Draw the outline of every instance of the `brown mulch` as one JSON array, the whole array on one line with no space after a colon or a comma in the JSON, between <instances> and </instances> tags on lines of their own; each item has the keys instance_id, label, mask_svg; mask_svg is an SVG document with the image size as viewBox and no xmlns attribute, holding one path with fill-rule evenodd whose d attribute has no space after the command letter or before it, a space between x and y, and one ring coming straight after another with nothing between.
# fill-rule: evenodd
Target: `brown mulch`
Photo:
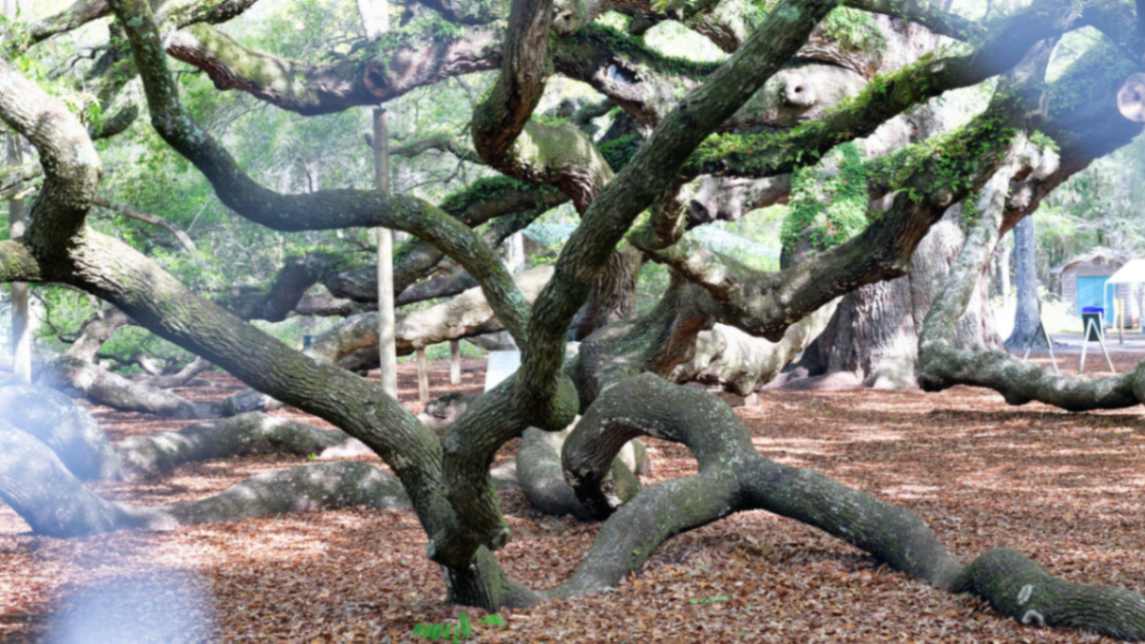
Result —
<instances>
[{"instance_id":1,"label":"brown mulch","mask_svg":"<svg viewBox=\"0 0 1145 644\"><path fill-rule=\"evenodd\" d=\"M1014 547L1071 580L1145 589L1145 519L1139 511L1145 479L1145 416L1140 408L1075 416L1038 404L1011 408L992 392L960 388L938 394L904 391L763 392L758 407L742 407L742 399L725 395L751 429L757 449L770 458L815 470L918 512L964 560L998 544ZM14 513L0 505L0 639L28 640L65 632L125 634L133 624L151 624L151 640L287 640L352 641L409 640L414 624L454 620L462 610L446 604L440 570L425 557L426 539L411 511L346 511L304 514L186 528L164 533L128 532L76 540L35 537ZM976 599L938 592L887 569L858 551L811 528L761 512L749 511L666 542L642 570L612 592L503 614L507 627L475 626L479 639L506 641L1094 641L1094 635L1025 627L998 615ZM533 514L517 491L502 497L514 539L499 555L509 573L539 588L554 585L570 574L591 542L598 526ZM298 460L263 457L190 465L157 482L98 485L103 493L147 506L214 493L257 472L298 464ZM183 423L95 409L112 439L181 427ZM686 449L653 441L654 475L646 484L695 471ZM239 387L231 379L212 375L209 385L180 391L186 395L221 398ZM401 394L406 402L417 396L412 365L402 365ZM469 361L462 388L477 392L482 378L479 362ZM435 396L449 389L445 364L437 364L432 382ZM1125 355L1117 361L1123 370L1136 358Z\"/></svg>"}]
</instances>

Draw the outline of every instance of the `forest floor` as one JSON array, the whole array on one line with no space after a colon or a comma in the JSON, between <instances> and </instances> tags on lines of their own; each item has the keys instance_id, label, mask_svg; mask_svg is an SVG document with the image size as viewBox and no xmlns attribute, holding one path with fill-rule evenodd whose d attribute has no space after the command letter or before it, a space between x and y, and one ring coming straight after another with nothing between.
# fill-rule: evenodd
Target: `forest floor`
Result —
<instances>
[{"instance_id":1,"label":"forest floor","mask_svg":"<svg viewBox=\"0 0 1145 644\"><path fill-rule=\"evenodd\" d=\"M744 407L740 398L725 395L751 430L760 453L784 463L811 468L919 513L964 561L996 545L1015 547L1069 580L1145 589L1145 410L1072 415L1038 404L1011 408L992 392L959 387L936 395L913 391L764 391L758 406ZM361 510L301 514L156 532L127 532L70 541L35 536L12 511L0 505L0 639L30 640L77 631L96 642L101 625L88 621L96 614L109 633L148 619L177 630L185 640L408 641L417 623L455 623L463 609L446 605L440 570L425 557L426 540L412 512ZM467 610L477 638L490 641L1096 641L1096 635L1023 627L970 597L941 593L880 565L870 557L814 529L760 511L737 515L667 541L643 568L613 592L501 614L507 623L499 628L478 623L481 611ZM499 557L510 574L536 587L553 586L570 574L592 541L597 525L541 516L529 509L520 491L508 490L501 497L514 537ZM146 506L212 494L258 472L299 464L298 459L259 457L185 466L163 480L99 486L102 493ZM170 430L185 423L93 409L114 441L134 433ZM685 448L653 440L654 470L646 485L695 471ZM211 386L180 390L185 394L212 398L230 393L238 384L216 375ZM483 379L480 362L468 361L461 388L477 392ZM407 402L417 397L412 365L402 365L401 394ZM449 390L446 364L434 365L434 396ZM1130 368L1139 356L1118 355L1119 369ZM510 443L498 459L509 458L516 446Z\"/></svg>"}]
</instances>

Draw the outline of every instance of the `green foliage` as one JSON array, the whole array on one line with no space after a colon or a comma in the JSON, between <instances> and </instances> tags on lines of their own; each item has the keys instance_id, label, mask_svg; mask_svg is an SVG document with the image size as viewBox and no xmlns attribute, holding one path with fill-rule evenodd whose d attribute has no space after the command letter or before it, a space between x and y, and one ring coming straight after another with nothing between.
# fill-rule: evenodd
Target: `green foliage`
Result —
<instances>
[{"instance_id":1,"label":"green foliage","mask_svg":"<svg viewBox=\"0 0 1145 644\"><path fill-rule=\"evenodd\" d=\"M627 164L635 155L643 140L637 133L629 133L601 143L597 146L601 154L616 173Z\"/></svg>"},{"instance_id":2,"label":"green foliage","mask_svg":"<svg viewBox=\"0 0 1145 644\"><path fill-rule=\"evenodd\" d=\"M1031 143L1045 150L1056 152L1060 152L1060 147L1056 141L1048 135L1039 130L1034 130L1029 136Z\"/></svg>"},{"instance_id":3,"label":"green foliage","mask_svg":"<svg viewBox=\"0 0 1145 644\"><path fill-rule=\"evenodd\" d=\"M805 167L797 171L793 177L789 211L783 223L781 237L784 250L793 250L804 238L815 248L821 250L835 246L847 240L866 226L869 199L866 172L857 148L852 142L839 146L838 172L834 176L823 177L813 168Z\"/></svg>"},{"instance_id":4,"label":"green foliage","mask_svg":"<svg viewBox=\"0 0 1145 644\"><path fill-rule=\"evenodd\" d=\"M459 616L456 624L448 622L430 623L419 623L413 628L411 633L413 637L432 641L438 641L442 640L456 642L474 638L475 632L467 612L462 611ZM493 628L503 628L508 624L503 617L496 613L492 613L483 617L478 621L481 625Z\"/></svg>"},{"instance_id":5,"label":"green foliage","mask_svg":"<svg viewBox=\"0 0 1145 644\"><path fill-rule=\"evenodd\" d=\"M26 50L31 43L31 38L25 23L18 18L11 18L0 14L0 58L10 61L26 75L29 67L33 64L33 59L19 53Z\"/></svg>"},{"instance_id":6,"label":"green foliage","mask_svg":"<svg viewBox=\"0 0 1145 644\"><path fill-rule=\"evenodd\" d=\"M182 364L189 362L194 358L192 354L140 327L132 326L126 326L117 330L109 340L101 348L100 354L104 356L113 357L120 363L129 363L135 355L144 355L159 359Z\"/></svg>"},{"instance_id":7,"label":"green foliage","mask_svg":"<svg viewBox=\"0 0 1145 644\"><path fill-rule=\"evenodd\" d=\"M426 354L430 361L447 359L451 357L450 345L447 341L426 347ZM480 347L464 341L460 343L461 355L464 358L484 358L488 353Z\"/></svg>"},{"instance_id":8,"label":"green foliage","mask_svg":"<svg viewBox=\"0 0 1145 644\"><path fill-rule=\"evenodd\" d=\"M598 46L611 52L613 56L647 66L662 73L696 77L706 76L717 68L719 64L712 62L698 62L686 57L663 54L645 45L641 39L607 25L594 22L575 33L564 37L554 44L560 47L570 49L570 57L593 58Z\"/></svg>"},{"instance_id":9,"label":"green foliage","mask_svg":"<svg viewBox=\"0 0 1145 644\"><path fill-rule=\"evenodd\" d=\"M873 51L886 45L885 40L869 13L847 7L837 7L822 21L822 28L826 36L837 43L843 48L858 51Z\"/></svg>"}]
</instances>

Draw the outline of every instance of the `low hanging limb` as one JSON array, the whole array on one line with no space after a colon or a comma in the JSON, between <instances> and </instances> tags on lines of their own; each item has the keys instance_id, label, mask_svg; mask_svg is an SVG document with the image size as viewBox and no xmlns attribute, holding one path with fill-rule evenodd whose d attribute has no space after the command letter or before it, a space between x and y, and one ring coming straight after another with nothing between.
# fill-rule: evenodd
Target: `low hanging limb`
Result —
<instances>
[{"instance_id":1,"label":"low hanging limb","mask_svg":"<svg viewBox=\"0 0 1145 644\"><path fill-rule=\"evenodd\" d=\"M52 389L34 385L0 386L0 418L39 440L60 459L66 469L82 480L110 480L156 476L186 463L257 454L282 454L305 456L345 443L348 437L340 431L319 429L307 424L259 413L248 413L188 426L179 430L129 438L113 446L90 414L66 396Z\"/></svg>"},{"instance_id":2,"label":"low hanging limb","mask_svg":"<svg viewBox=\"0 0 1145 644\"><path fill-rule=\"evenodd\" d=\"M408 506L408 498L397 480L370 464L358 462L317 463L255 476L220 493L200 500L153 508L142 508L106 500L88 490L46 445L27 433L0 420L0 500L6 503L25 520L35 533L55 537L77 537L131 528L172 529L178 526L320 509L335 509L359 506L385 508Z\"/></svg>"}]
</instances>

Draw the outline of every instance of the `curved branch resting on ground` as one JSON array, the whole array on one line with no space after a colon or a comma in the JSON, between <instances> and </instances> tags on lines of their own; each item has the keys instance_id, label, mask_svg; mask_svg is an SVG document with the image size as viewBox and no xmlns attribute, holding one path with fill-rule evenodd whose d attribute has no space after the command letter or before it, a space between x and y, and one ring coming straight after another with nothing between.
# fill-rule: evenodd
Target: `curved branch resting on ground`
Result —
<instances>
[{"instance_id":1,"label":"curved branch resting on ground","mask_svg":"<svg viewBox=\"0 0 1145 644\"><path fill-rule=\"evenodd\" d=\"M638 569L664 539L739 511L761 509L807 523L860 548L891 567L942 590L977 594L1003 613L1026 624L1073 627L1127 639L1145 639L1145 597L1128 590L1071 583L1052 576L1032 560L1008 549L990 550L965 567L947 551L927 525L908 510L888 504L808 470L794 468L764 459L755 452L749 435L726 404L701 392L669 384L650 374L628 379L605 392L592 406L567 441L563 452L566 476L581 500L604 515L612 512L598 485L620 446L641 434L686 444L699 462L700 473L645 490L610 516L575 575L549 594L563 598L613 587L630 572Z\"/></svg>"}]
</instances>

